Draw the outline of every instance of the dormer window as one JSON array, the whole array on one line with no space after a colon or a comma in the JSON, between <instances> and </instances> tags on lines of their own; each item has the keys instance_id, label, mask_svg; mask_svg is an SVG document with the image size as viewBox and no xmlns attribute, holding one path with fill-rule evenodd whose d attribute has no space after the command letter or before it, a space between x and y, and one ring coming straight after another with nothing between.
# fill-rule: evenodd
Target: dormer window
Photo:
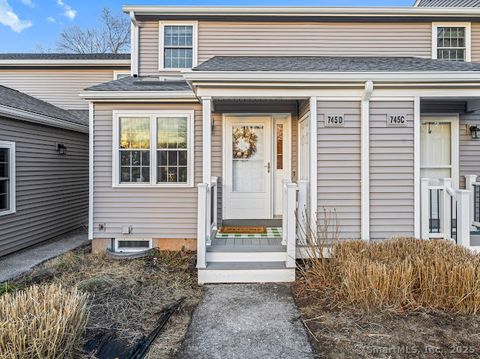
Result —
<instances>
[{"instance_id":1,"label":"dormer window","mask_svg":"<svg viewBox=\"0 0 480 359\"><path fill-rule=\"evenodd\" d=\"M434 23L432 29L432 58L450 61L471 61L471 32L470 23Z\"/></svg>"},{"instance_id":2,"label":"dormer window","mask_svg":"<svg viewBox=\"0 0 480 359\"><path fill-rule=\"evenodd\" d=\"M160 70L173 70L190 69L196 66L197 58L197 48L196 44L197 38L197 26L196 22L187 23L183 22L160 22Z\"/></svg>"}]
</instances>

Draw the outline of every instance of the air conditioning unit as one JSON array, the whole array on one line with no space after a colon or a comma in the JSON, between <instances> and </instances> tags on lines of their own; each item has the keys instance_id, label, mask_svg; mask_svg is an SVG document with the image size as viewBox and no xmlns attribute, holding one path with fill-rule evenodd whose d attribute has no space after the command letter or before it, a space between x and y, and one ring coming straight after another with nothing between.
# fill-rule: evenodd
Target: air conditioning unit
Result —
<instances>
[{"instance_id":1,"label":"air conditioning unit","mask_svg":"<svg viewBox=\"0 0 480 359\"><path fill-rule=\"evenodd\" d=\"M114 252L126 253L129 252L131 253L136 252L141 252L146 251L152 248L152 239L138 238L116 238L114 244Z\"/></svg>"}]
</instances>

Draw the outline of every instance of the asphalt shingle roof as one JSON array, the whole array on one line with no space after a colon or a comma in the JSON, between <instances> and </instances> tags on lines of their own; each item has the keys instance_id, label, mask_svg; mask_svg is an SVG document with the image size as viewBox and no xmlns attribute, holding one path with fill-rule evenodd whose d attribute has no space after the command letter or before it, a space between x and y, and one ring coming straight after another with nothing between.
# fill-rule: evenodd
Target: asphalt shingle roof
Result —
<instances>
[{"instance_id":1,"label":"asphalt shingle roof","mask_svg":"<svg viewBox=\"0 0 480 359\"><path fill-rule=\"evenodd\" d=\"M455 7L459 8L466 7L480 7L480 0L421 0L415 5L418 7Z\"/></svg>"},{"instance_id":2,"label":"asphalt shingle roof","mask_svg":"<svg viewBox=\"0 0 480 359\"><path fill-rule=\"evenodd\" d=\"M98 54L81 54L59 53L0 53L0 60L130 60L130 54L110 54L106 53Z\"/></svg>"},{"instance_id":3,"label":"asphalt shingle roof","mask_svg":"<svg viewBox=\"0 0 480 359\"><path fill-rule=\"evenodd\" d=\"M10 88L0 85L0 105L12 108L50 117L67 123L71 123L83 125L88 125L88 117L80 116L76 113L65 110L46 102L26 94Z\"/></svg>"},{"instance_id":4,"label":"asphalt shingle roof","mask_svg":"<svg viewBox=\"0 0 480 359\"><path fill-rule=\"evenodd\" d=\"M177 78L175 79L166 79L162 80L158 77L149 76L141 77L135 77L129 76L116 80L92 86L86 89L88 91L191 91L191 90L186 81Z\"/></svg>"},{"instance_id":5,"label":"asphalt shingle roof","mask_svg":"<svg viewBox=\"0 0 480 359\"><path fill-rule=\"evenodd\" d=\"M459 62L436 60L412 57L332 57L310 56L217 56L204 62L192 70L197 71L288 71L311 72L418 72L453 71L480 71L480 64L464 62Z\"/></svg>"}]
</instances>

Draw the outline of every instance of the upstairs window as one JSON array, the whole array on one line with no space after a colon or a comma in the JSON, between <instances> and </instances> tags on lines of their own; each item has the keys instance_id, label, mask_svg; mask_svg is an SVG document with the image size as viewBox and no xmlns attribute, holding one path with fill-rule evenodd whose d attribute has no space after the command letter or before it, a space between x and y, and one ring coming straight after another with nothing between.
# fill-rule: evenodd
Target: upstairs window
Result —
<instances>
[{"instance_id":1,"label":"upstairs window","mask_svg":"<svg viewBox=\"0 0 480 359\"><path fill-rule=\"evenodd\" d=\"M0 141L0 215L10 214L15 212L15 143L11 142Z\"/></svg>"},{"instance_id":2,"label":"upstairs window","mask_svg":"<svg viewBox=\"0 0 480 359\"><path fill-rule=\"evenodd\" d=\"M190 69L196 65L196 37L196 23L178 23L162 22L160 25L160 46L161 51L160 58L160 70L169 70Z\"/></svg>"},{"instance_id":3,"label":"upstairs window","mask_svg":"<svg viewBox=\"0 0 480 359\"><path fill-rule=\"evenodd\" d=\"M442 24L434 24L432 31L432 57L435 59L439 59L449 61L471 61L471 48L470 50L471 36L470 23L446 23Z\"/></svg>"}]
</instances>

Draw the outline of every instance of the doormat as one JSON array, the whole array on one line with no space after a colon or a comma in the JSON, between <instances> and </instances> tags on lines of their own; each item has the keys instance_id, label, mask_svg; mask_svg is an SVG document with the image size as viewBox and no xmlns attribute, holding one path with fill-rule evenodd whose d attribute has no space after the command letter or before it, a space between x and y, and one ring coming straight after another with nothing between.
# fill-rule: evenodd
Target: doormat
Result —
<instances>
[{"instance_id":1,"label":"doormat","mask_svg":"<svg viewBox=\"0 0 480 359\"><path fill-rule=\"evenodd\" d=\"M265 227L261 227L239 226L224 226L219 228L219 233L226 234L266 234L267 232L267 228Z\"/></svg>"}]
</instances>

